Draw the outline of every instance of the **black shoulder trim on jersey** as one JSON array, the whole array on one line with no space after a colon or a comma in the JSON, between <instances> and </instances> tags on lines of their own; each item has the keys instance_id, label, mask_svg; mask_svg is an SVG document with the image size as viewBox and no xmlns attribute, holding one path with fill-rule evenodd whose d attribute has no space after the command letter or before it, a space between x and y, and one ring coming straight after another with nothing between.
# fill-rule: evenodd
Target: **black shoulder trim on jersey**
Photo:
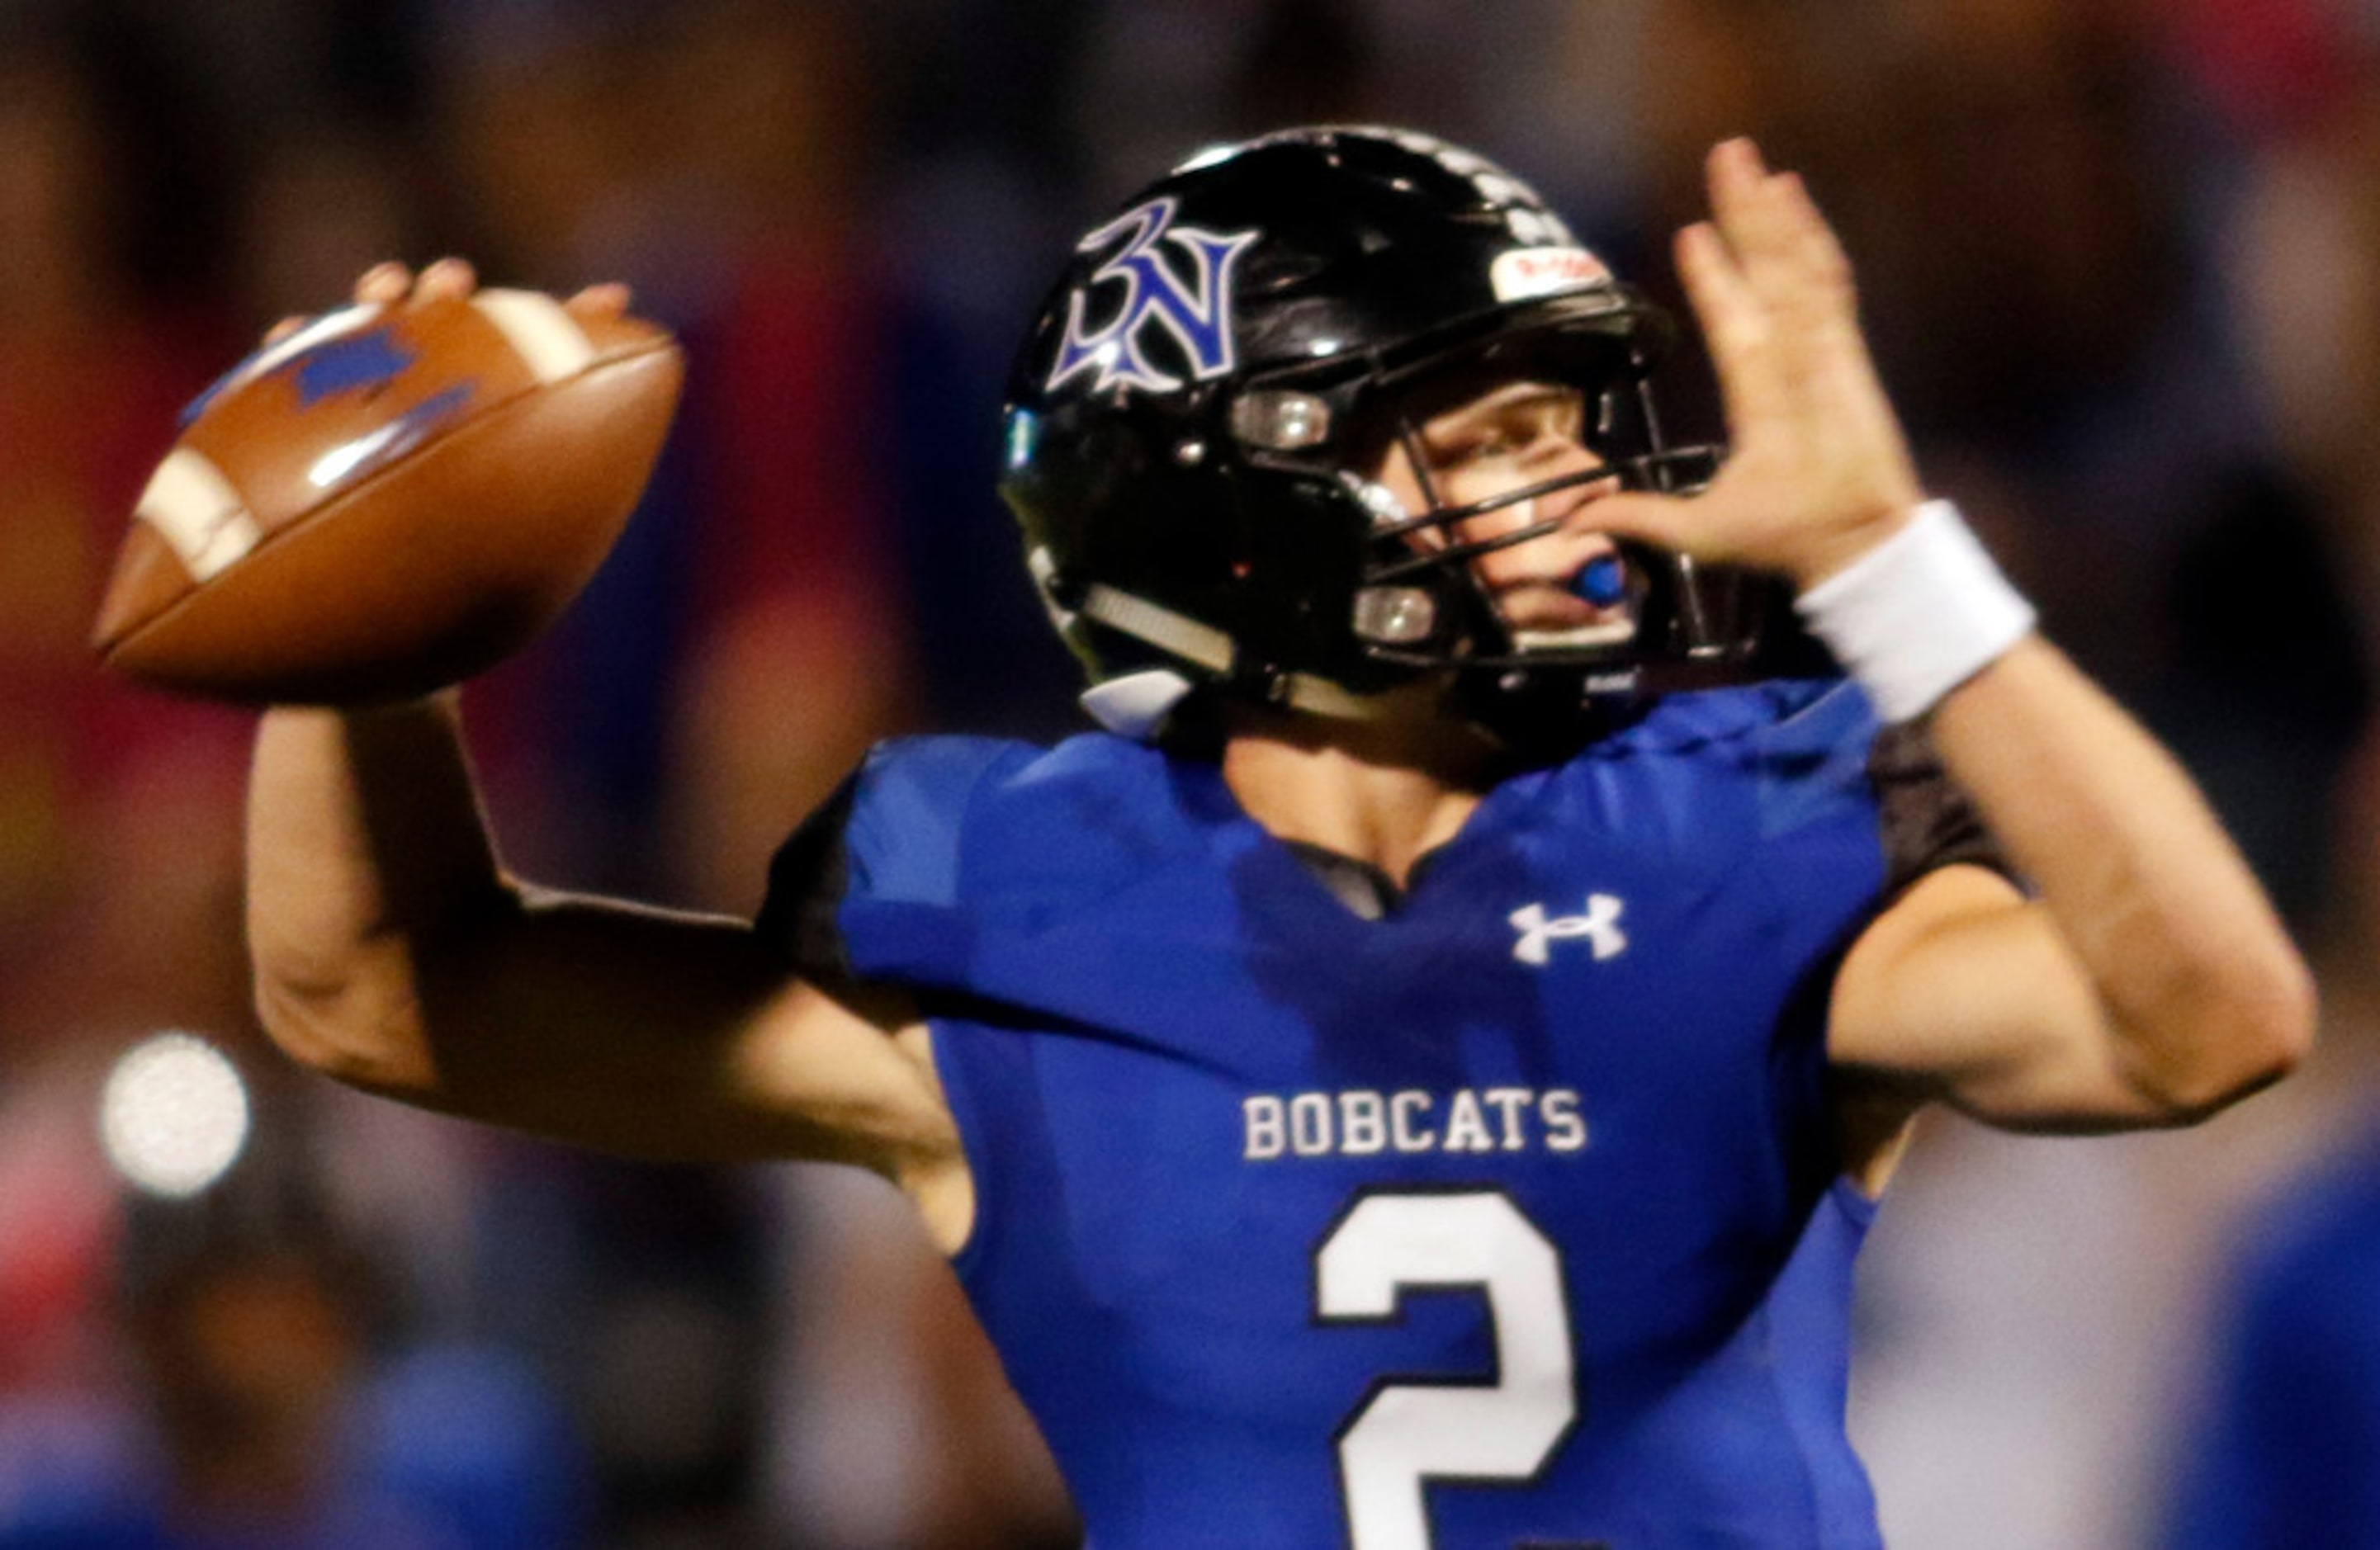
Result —
<instances>
[{"instance_id":1,"label":"black shoulder trim on jersey","mask_svg":"<svg viewBox=\"0 0 2380 1550\"><path fill-rule=\"evenodd\" d=\"M1935 869L1959 863L1981 865L2022 883L1986 827L1970 797L1946 772L1923 721L1886 726L1875 737L1868 758L1868 774L1876 793L1887 868L1886 898L1893 897Z\"/></svg>"},{"instance_id":2,"label":"black shoulder trim on jersey","mask_svg":"<svg viewBox=\"0 0 2380 1550\"><path fill-rule=\"evenodd\" d=\"M856 769L788 838L771 859L766 897L755 924L759 936L781 948L797 974L813 980L845 982L855 977L837 916L849 881L844 832L857 795L859 774Z\"/></svg>"}]
</instances>

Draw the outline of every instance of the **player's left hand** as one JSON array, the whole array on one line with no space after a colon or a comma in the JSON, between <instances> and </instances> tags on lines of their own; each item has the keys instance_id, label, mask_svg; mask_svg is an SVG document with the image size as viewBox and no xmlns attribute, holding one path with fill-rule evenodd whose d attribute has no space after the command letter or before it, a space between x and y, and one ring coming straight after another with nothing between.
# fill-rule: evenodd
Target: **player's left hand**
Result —
<instances>
[{"instance_id":1,"label":"player's left hand","mask_svg":"<svg viewBox=\"0 0 2380 1550\"><path fill-rule=\"evenodd\" d=\"M1746 564L1782 573L1803 590L1840 570L1905 524L1924 497L1898 418L1876 377L1859 323L1850 264L1796 174L1770 172L1749 139L1716 146L1706 162L1712 219L1684 228L1675 242L1680 272L1706 339L1723 394L1731 452L1713 483L1692 499L1633 492L1608 497L1592 507L1596 526L1706 560Z\"/></svg>"}]
</instances>

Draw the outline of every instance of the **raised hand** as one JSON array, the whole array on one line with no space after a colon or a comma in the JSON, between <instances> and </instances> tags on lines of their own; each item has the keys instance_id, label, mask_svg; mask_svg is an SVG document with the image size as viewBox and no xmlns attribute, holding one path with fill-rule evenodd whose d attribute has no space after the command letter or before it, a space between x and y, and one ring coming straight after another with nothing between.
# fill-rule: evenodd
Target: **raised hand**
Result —
<instances>
[{"instance_id":1,"label":"raised hand","mask_svg":"<svg viewBox=\"0 0 2380 1550\"><path fill-rule=\"evenodd\" d=\"M1606 498L1593 508L1597 526L1704 559L1748 564L1781 573L1803 590L1833 574L1901 527L1924 497L1895 412L1877 380L1859 323L1850 263L1796 174L1770 172L1750 139L1731 139L1714 148L1706 163L1712 218L1683 228L1676 239L1676 260L1712 357L1723 396L1732 452L1711 485L1691 499L1633 492Z\"/></svg>"}]
</instances>

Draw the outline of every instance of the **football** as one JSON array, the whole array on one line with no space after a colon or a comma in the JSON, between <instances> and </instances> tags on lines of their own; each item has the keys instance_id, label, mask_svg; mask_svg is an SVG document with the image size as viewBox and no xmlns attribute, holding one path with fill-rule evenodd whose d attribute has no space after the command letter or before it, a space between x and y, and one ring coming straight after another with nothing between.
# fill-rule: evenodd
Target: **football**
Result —
<instances>
[{"instance_id":1,"label":"football","mask_svg":"<svg viewBox=\"0 0 2380 1550\"><path fill-rule=\"evenodd\" d=\"M638 318L575 311L541 293L489 288L470 295L355 307L317 319L238 365L186 412L179 434L141 494L103 599L92 643L106 665L148 686L236 703L367 704L427 693L490 668L554 622L592 576L634 510L665 439L683 378L683 353L668 332Z\"/></svg>"}]
</instances>

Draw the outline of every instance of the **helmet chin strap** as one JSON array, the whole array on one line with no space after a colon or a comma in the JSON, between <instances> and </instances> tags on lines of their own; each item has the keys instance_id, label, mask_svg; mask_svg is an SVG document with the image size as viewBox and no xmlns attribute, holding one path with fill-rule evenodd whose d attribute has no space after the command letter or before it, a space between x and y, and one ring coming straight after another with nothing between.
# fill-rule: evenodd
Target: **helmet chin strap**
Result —
<instances>
[{"instance_id":1,"label":"helmet chin strap","mask_svg":"<svg viewBox=\"0 0 2380 1550\"><path fill-rule=\"evenodd\" d=\"M1027 556L1046 605L1062 632L1080 619L1089 619L1230 680L1239 665L1235 645L1227 633L1151 600L1100 583L1090 583L1070 608L1057 601L1050 584L1056 569L1046 550L1037 549ZM1153 737L1164 720L1196 686L1189 677L1171 668L1154 668L1119 675L1095 684L1079 697L1085 710L1108 730L1140 741ZM1268 691L1271 702L1316 715L1369 721L1389 714L1387 706L1377 698L1355 695L1336 683L1311 673L1293 672L1276 675Z\"/></svg>"},{"instance_id":2,"label":"helmet chin strap","mask_svg":"<svg viewBox=\"0 0 2380 1550\"><path fill-rule=\"evenodd\" d=\"M1093 582L1072 612L1207 668L1226 680L1233 675L1237 653L1225 633L1138 596ZM1143 741L1153 735L1163 719L1195 685L1184 674L1163 668L1124 674L1094 686L1080 697L1086 710L1109 730ZM1390 712L1381 699L1354 695L1334 682L1311 673L1292 672L1277 675L1267 693L1271 702L1313 714L1348 720L1377 720Z\"/></svg>"}]
</instances>

